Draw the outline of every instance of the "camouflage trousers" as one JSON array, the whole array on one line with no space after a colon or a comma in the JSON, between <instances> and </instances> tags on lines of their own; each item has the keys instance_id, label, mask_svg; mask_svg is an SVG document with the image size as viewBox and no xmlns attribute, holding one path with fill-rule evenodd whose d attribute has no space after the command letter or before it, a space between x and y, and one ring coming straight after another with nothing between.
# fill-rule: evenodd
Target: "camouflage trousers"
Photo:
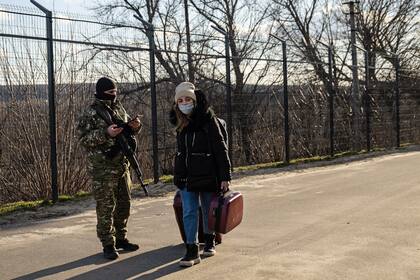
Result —
<instances>
[{"instance_id":1,"label":"camouflage trousers","mask_svg":"<svg viewBox=\"0 0 420 280\"><path fill-rule=\"evenodd\" d=\"M131 183L129 169L125 168L119 171L115 170L110 171L102 170L93 173L93 192L96 202L97 224L97 235L103 246L111 245L115 245L115 239L125 239L127 234L127 224L130 213L130 203L131 197L130 193Z\"/></svg>"}]
</instances>

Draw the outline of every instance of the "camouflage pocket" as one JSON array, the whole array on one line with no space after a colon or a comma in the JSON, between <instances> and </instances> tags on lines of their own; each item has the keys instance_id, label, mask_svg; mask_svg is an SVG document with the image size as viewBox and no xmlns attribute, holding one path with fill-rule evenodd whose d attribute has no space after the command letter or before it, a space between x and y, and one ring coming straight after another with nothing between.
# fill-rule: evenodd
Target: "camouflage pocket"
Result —
<instances>
[{"instance_id":1,"label":"camouflage pocket","mask_svg":"<svg viewBox=\"0 0 420 280\"><path fill-rule=\"evenodd\" d=\"M131 179L130 172L124 172L124 173L120 179L119 186L119 194L120 198L130 200L131 198L131 186L132 184Z\"/></svg>"}]
</instances>

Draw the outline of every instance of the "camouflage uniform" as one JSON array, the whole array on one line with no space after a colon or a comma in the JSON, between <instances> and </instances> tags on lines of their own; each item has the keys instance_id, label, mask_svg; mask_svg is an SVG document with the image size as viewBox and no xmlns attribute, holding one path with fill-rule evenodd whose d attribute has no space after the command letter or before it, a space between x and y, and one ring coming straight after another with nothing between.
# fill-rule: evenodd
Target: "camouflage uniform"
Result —
<instances>
[{"instance_id":1,"label":"camouflage uniform","mask_svg":"<svg viewBox=\"0 0 420 280\"><path fill-rule=\"evenodd\" d=\"M88 169L93 181L93 192L96 202L97 224L97 234L104 247L108 245L115 245L115 239L121 240L126 239L127 225L130 209L130 189L131 185L128 160L120 153L112 158L107 157L104 153L116 144L116 140L112 138L105 132L108 126L104 120L98 115L93 107L89 106L79 120L78 128L80 135L81 144L86 148L89 160ZM116 118L123 122L127 122L129 117L119 101L113 102L106 100L95 99L93 106L99 106L110 109L114 112Z\"/></svg>"}]
</instances>

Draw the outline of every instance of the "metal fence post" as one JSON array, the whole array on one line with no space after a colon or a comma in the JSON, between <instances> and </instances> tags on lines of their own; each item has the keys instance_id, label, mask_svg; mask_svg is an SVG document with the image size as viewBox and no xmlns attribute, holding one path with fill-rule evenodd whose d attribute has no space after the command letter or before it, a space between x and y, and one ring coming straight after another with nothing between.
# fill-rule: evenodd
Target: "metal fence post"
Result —
<instances>
[{"instance_id":1,"label":"metal fence post","mask_svg":"<svg viewBox=\"0 0 420 280\"><path fill-rule=\"evenodd\" d=\"M396 74L395 83L395 96L396 116L396 126L397 142L397 146L399 149L400 145L400 64L398 56L396 54L395 59L395 76Z\"/></svg>"},{"instance_id":2,"label":"metal fence post","mask_svg":"<svg viewBox=\"0 0 420 280\"><path fill-rule=\"evenodd\" d=\"M233 163L232 142L233 144L232 137L232 128L233 124L232 117L232 113L231 90L231 77L230 64L229 37L229 33L225 30L219 27L211 26L215 30L224 35L225 45L225 56L226 78L226 99L227 113L228 121L227 119L228 141L228 147L229 157L231 161L231 167L233 171Z\"/></svg>"},{"instance_id":3,"label":"metal fence post","mask_svg":"<svg viewBox=\"0 0 420 280\"><path fill-rule=\"evenodd\" d=\"M135 18L141 21L147 30L147 35L149 42L149 49L150 71L151 95L151 101L152 123L152 139L153 161L153 173L154 183L157 183L159 180L159 159L158 154L157 119L157 107L156 86L155 63L155 50L154 29L154 25L146 21L139 15L134 15Z\"/></svg>"},{"instance_id":4,"label":"metal fence post","mask_svg":"<svg viewBox=\"0 0 420 280\"><path fill-rule=\"evenodd\" d=\"M56 119L55 94L55 85L54 62L53 35L52 16L52 12L47 9L38 3L34 0L30 2L46 14L46 19L47 41L47 54L48 76L48 94L49 116L50 145L50 155L51 177L52 201L57 203L58 199L58 186L57 179L58 175L57 158L57 142Z\"/></svg>"},{"instance_id":5,"label":"metal fence post","mask_svg":"<svg viewBox=\"0 0 420 280\"><path fill-rule=\"evenodd\" d=\"M286 41L280 38L273 34L268 34L272 37L278 40L282 43L282 55L283 77L283 98L284 116L283 114L284 120L284 149L285 157L284 161L287 165L290 161L290 139L289 118L289 114L288 91L288 77L287 54L287 46Z\"/></svg>"},{"instance_id":6,"label":"metal fence post","mask_svg":"<svg viewBox=\"0 0 420 280\"><path fill-rule=\"evenodd\" d=\"M228 32L226 32L225 37L225 41L226 71L226 88L227 96L226 94L227 103L228 125L228 137L229 141L228 145L229 153L229 157L231 160L231 165L233 169L233 162L232 145L233 141L232 134L232 128L233 124L232 117L232 112L231 91L231 86L232 88L231 81L230 61L229 42L229 36Z\"/></svg>"},{"instance_id":7,"label":"metal fence post","mask_svg":"<svg viewBox=\"0 0 420 280\"><path fill-rule=\"evenodd\" d=\"M288 89L288 78L287 55L286 42L285 40L281 40L282 44L283 66L283 91L284 113L284 126L285 148L285 163L289 164L290 160L290 139L289 122Z\"/></svg>"},{"instance_id":8,"label":"metal fence post","mask_svg":"<svg viewBox=\"0 0 420 280\"><path fill-rule=\"evenodd\" d=\"M330 150L330 156L333 157L334 155L334 133L335 135L334 126L334 92L333 77L333 73L332 69L333 59L332 46L328 46L328 64L329 86L329 122Z\"/></svg>"},{"instance_id":9,"label":"metal fence post","mask_svg":"<svg viewBox=\"0 0 420 280\"><path fill-rule=\"evenodd\" d=\"M371 128L370 117L371 112L370 103L370 75L369 70L370 72L369 57L369 52L365 50L365 103L365 108L366 128L366 148L369 153L371 150Z\"/></svg>"},{"instance_id":10,"label":"metal fence post","mask_svg":"<svg viewBox=\"0 0 420 280\"><path fill-rule=\"evenodd\" d=\"M358 64L357 54L356 47L357 49L356 40L356 28L355 9L355 5L360 2L351 0L341 4L348 4L350 11L349 10L350 17L349 24L350 22L351 42L352 70L352 116L352 147L353 151L358 151L360 148L360 141L359 120L360 116L359 91Z\"/></svg>"}]
</instances>

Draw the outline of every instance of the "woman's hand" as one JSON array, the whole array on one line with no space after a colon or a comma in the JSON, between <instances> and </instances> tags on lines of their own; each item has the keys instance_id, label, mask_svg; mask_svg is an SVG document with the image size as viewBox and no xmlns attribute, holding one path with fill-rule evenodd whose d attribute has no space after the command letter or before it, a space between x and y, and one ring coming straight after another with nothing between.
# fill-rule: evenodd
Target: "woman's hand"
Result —
<instances>
[{"instance_id":1,"label":"woman's hand","mask_svg":"<svg viewBox=\"0 0 420 280\"><path fill-rule=\"evenodd\" d=\"M229 191L230 181L222 181L221 184L221 188L223 192L225 192Z\"/></svg>"}]
</instances>

